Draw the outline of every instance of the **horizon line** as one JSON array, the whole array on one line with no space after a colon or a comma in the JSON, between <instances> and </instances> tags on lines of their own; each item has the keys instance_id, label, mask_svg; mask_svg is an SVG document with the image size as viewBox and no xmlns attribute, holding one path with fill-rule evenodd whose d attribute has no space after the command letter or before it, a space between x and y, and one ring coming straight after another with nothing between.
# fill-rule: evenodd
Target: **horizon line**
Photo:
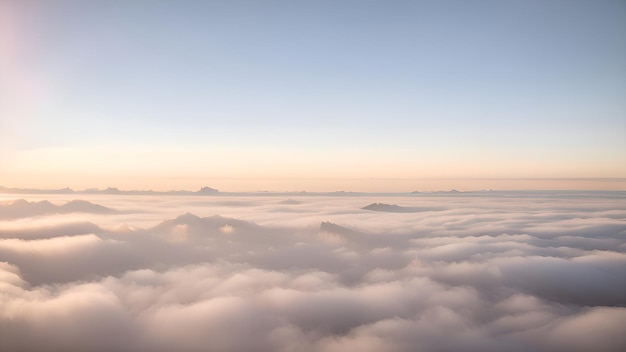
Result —
<instances>
[{"instance_id":1,"label":"horizon line","mask_svg":"<svg viewBox=\"0 0 626 352\"><path fill-rule=\"evenodd\" d=\"M305 190L289 191L262 190L248 191L223 191L207 186L202 187L198 190L174 189L166 191L161 191L149 189L120 189L116 187L108 187L103 189L97 188L90 188L79 190L72 189L71 187L59 188L24 188L0 186L0 194L80 194L103 195L178 195L201 196L246 195L351 195L434 195L482 193L505 193L509 192L520 193L536 193L540 192L553 193L592 192L597 193L622 192L626 192L626 189L522 189L482 189L460 190L455 188L429 191L422 191L418 190L401 192L387 191L376 191L378 192L364 191L336 190L332 191L309 191Z\"/></svg>"}]
</instances>

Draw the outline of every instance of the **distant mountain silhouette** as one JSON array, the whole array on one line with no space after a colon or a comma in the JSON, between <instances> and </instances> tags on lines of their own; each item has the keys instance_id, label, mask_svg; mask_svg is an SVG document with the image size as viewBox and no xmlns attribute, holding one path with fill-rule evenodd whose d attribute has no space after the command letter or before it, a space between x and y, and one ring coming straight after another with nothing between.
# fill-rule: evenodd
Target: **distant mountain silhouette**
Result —
<instances>
[{"instance_id":1,"label":"distant mountain silhouette","mask_svg":"<svg viewBox=\"0 0 626 352\"><path fill-rule=\"evenodd\" d=\"M452 193L450 194L462 193L461 191L454 189L449 190L451 191L438 191L434 193Z\"/></svg>"},{"instance_id":2,"label":"distant mountain silhouette","mask_svg":"<svg viewBox=\"0 0 626 352\"><path fill-rule=\"evenodd\" d=\"M351 229L331 222L325 221L320 223L320 231L323 231L339 235L346 236L357 236L361 234L357 231Z\"/></svg>"},{"instance_id":3,"label":"distant mountain silhouette","mask_svg":"<svg viewBox=\"0 0 626 352\"><path fill-rule=\"evenodd\" d=\"M210 217L200 217L191 213L186 213L173 219L163 221L159 224L150 230L157 233L171 233L181 226L185 226L185 231L193 235L207 235L223 233L225 228L227 227L234 232L244 231L248 231L259 228L256 224L242 220L215 215Z\"/></svg>"},{"instance_id":4,"label":"distant mountain silhouette","mask_svg":"<svg viewBox=\"0 0 626 352\"><path fill-rule=\"evenodd\" d=\"M47 190L37 189L12 188L0 186L0 193L10 193L33 194L71 194L76 192L68 187L60 189Z\"/></svg>"},{"instance_id":5,"label":"distant mountain silhouette","mask_svg":"<svg viewBox=\"0 0 626 352\"><path fill-rule=\"evenodd\" d=\"M291 199L282 200L284 201L279 202L280 204L289 205L294 205L301 204L302 202L289 198Z\"/></svg>"},{"instance_id":6,"label":"distant mountain silhouette","mask_svg":"<svg viewBox=\"0 0 626 352\"><path fill-rule=\"evenodd\" d=\"M115 210L98 204L92 203L88 201L82 200L73 200L59 207L58 208L64 212L76 212L97 213L102 214L111 213L115 213Z\"/></svg>"},{"instance_id":7,"label":"distant mountain silhouette","mask_svg":"<svg viewBox=\"0 0 626 352\"><path fill-rule=\"evenodd\" d=\"M203 186L199 191L196 192L199 194L215 194L219 192L219 190L207 186Z\"/></svg>"},{"instance_id":8,"label":"distant mountain silhouette","mask_svg":"<svg viewBox=\"0 0 626 352\"><path fill-rule=\"evenodd\" d=\"M44 215L49 214L84 213L107 214L118 212L115 209L109 208L83 200L74 200L59 206L53 204L48 201L30 202L23 199L19 199L14 201L0 205L0 219L11 219Z\"/></svg>"},{"instance_id":9,"label":"distant mountain silhouette","mask_svg":"<svg viewBox=\"0 0 626 352\"><path fill-rule=\"evenodd\" d=\"M382 212L403 213L413 213L429 211L438 211L443 210L446 208L434 207L405 207L393 204L377 203L373 203L360 209Z\"/></svg>"},{"instance_id":10,"label":"distant mountain silhouette","mask_svg":"<svg viewBox=\"0 0 626 352\"><path fill-rule=\"evenodd\" d=\"M94 188L87 189L83 191L77 191L74 193L97 194L104 194L127 195L212 195L219 194L219 190L207 186L203 186L200 190L196 191L180 190L163 191L143 190L121 190L115 187L109 187L103 190L98 189ZM11 189L16 193L20 193L18 189ZM5 189L5 192L10 191ZM2 191L1 187L0 191Z\"/></svg>"}]
</instances>

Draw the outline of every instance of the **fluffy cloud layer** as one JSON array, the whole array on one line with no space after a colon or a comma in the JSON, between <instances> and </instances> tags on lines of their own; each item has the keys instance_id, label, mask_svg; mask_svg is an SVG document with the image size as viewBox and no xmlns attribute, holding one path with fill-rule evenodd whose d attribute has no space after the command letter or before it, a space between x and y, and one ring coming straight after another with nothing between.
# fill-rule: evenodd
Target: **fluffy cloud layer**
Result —
<instances>
[{"instance_id":1,"label":"fluffy cloud layer","mask_svg":"<svg viewBox=\"0 0 626 352\"><path fill-rule=\"evenodd\" d=\"M43 213L6 216L0 223L0 351L123 351L434 351L463 350L472 351L531 350L572 351L623 351L626 347L626 295L626 203L621 195L591 194L563 196L545 194L494 196L417 196L404 198L328 197L164 197L95 196L92 200L115 212ZM372 203L399 204L416 212L378 212L360 208ZM66 199L51 199L51 203L68 204Z\"/></svg>"}]
</instances>

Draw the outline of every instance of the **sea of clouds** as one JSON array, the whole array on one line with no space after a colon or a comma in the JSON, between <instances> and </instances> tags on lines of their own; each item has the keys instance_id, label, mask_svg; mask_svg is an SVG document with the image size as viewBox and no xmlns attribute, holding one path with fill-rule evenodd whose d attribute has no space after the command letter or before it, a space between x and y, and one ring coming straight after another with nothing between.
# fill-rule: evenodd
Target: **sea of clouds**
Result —
<instances>
[{"instance_id":1,"label":"sea of clouds","mask_svg":"<svg viewBox=\"0 0 626 352\"><path fill-rule=\"evenodd\" d=\"M398 196L185 196L61 195L2 195L0 199L0 351L533 351L626 351L626 196L625 192L549 193L533 192L495 193ZM372 203L393 204L375 206L379 211L361 209Z\"/></svg>"}]
</instances>

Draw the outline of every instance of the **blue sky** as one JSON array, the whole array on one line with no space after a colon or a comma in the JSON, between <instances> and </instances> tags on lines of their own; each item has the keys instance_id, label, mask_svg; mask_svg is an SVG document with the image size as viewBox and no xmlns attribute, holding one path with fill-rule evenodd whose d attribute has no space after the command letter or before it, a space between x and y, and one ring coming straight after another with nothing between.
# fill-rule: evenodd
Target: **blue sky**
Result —
<instances>
[{"instance_id":1,"label":"blue sky","mask_svg":"<svg viewBox=\"0 0 626 352\"><path fill-rule=\"evenodd\" d=\"M87 149L113 170L120 181L127 172L138 177L149 172L157 185L158 163L175 163L180 172L167 176L184 178L247 177L370 177L411 178L430 177L626 177L626 3L620 1L86 1L1 1L4 21L3 59L0 63L4 110L0 110L1 156L15 166L0 165L5 177L0 183L19 184L20 175L37 173L41 160L59 160L56 180L71 180L84 163L94 166ZM190 154L190 159L215 168L193 167L180 161L179 153ZM268 170L258 173L258 161L268 160ZM163 155L145 158L148 149ZM297 172L285 172L297 161ZM129 152L104 152L118 148ZM155 163L134 169L135 164Z\"/></svg>"}]
</instances>

